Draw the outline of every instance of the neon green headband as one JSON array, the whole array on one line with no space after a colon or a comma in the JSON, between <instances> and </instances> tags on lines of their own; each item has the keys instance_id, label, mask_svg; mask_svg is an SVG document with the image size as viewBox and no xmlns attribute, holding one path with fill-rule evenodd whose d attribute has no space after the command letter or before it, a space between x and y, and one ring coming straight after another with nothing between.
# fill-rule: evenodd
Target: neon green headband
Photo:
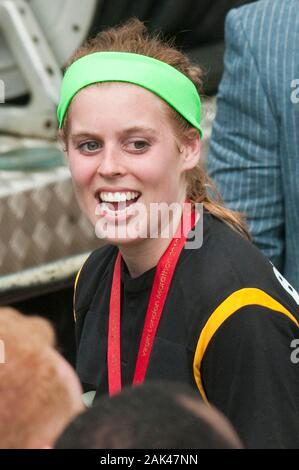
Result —
<instances>
[{"instance_id":1,"label":"neon green headband","mask_svg":"<svg viewBox=\"0 0 299 470\"><path fill-rule=\"evenodd\" d=\"M63 79L60 100L57 113L60 128L62 127L64 118L71 101L78 91L89 85L100 82L129 82L140 86L152 92L164 100L188 121L193 127L197 128L202 136L202 130L200 126L201 110L201 104L199 96L195 86L186 76L173 67L159 60L146 56L133 53L121 52L95 52L82 57L74 62L67 70Z\"/></svg>"}]
</instances>

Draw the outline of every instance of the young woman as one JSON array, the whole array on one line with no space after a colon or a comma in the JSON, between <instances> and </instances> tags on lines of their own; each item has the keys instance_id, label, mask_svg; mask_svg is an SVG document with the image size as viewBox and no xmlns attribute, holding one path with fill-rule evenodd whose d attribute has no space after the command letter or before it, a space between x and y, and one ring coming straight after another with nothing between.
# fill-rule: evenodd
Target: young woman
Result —
<instances>
[{"instance_id":1,"label":"young woman","mask_svg":"<svg viewBox=\"0 0 299 470\"><path fill-rule=\"evenodd\" d=\"M98 394L119 392L122 386L155 379L175 380L192 384L205 400L218 407L232 422L247 447L297 447L299 443L299 372L291 342L298 337L298 295L274 267L250 242L241 217L212 200L208 192L210 184L205 172L200 168L200 71L186 56L158 38L148 36L141 22L133 20L122 26L105 31L78 50L64 76L58 113L60 131L80 206L94 225L99 236L106 238L108 245L92 253L76 278L75 307L78 348L77 370L86 391L96 389ZM184 220L202 236L202 244L189 245L188 230L183 230ZM203 207L202 215L197 209L200 203ZM162 211L152 211L163 205Z\"/></svg>"}]
</instances>

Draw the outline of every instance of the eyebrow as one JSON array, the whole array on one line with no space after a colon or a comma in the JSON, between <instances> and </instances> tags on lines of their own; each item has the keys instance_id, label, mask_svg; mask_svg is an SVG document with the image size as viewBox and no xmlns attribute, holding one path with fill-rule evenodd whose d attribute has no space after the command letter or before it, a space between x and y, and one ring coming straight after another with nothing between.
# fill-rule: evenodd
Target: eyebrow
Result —
<instances>
[{"instance_id":1,"label":"eyebrow","mask_svg":"<svg viewBox=\"0 0 299 470\"><path fill-rule=\"evenodd\" d=\"M125 135L131 134L137 132L144 132L153 134L157 133L157 130L153 128L149 127L138 126L134 126L123 130L119 132L119 135ZM100 135L100 133L94 132L83 131L79 131L71 134L71 138L90 138L99 139Z\"/></svg>"}]
</instances>

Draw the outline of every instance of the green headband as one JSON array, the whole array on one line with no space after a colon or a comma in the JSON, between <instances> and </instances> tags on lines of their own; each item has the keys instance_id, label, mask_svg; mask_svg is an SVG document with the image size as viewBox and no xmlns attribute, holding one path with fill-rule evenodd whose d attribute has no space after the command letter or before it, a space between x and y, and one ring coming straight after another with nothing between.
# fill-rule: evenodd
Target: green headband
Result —
<instances>
[{"instance_id":1,"label":"green headband","mask_svg":"<svg viewBox=\"0 0 299 470\"><path fill-rule=\"evenodd\" d=\"M138 85L152 92L164 100L180 114L194 127L198 129L202 138L202 130L200 126L201 110L201 104L199 96L195 86L190 79L173 67L159 60L146 56L133 53L121 52L95 52L82 57L72 63L65 73L62 84L60 100L57 113L60 128L62 127L64 118L71 101L78 91L87 86L101 82L126 82Z\"/></svg>"}]
</instances>

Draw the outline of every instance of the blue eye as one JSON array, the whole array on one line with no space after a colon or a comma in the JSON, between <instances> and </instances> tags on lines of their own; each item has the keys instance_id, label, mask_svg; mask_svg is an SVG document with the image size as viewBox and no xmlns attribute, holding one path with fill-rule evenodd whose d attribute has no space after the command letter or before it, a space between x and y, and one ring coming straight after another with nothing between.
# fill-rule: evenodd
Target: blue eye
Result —
<instances>
[{"instance_id":1,"label":"blue eye","mask_svg":"<svg viewBox=\"0 0 299 470\"><path fill-rule=\"evenodd\" d=\"M83 151L90 152L94 152L99 149L99 145L98 142L94 141L89 141L79 145L79 149Z\"/></svg>"}]
</instances>

